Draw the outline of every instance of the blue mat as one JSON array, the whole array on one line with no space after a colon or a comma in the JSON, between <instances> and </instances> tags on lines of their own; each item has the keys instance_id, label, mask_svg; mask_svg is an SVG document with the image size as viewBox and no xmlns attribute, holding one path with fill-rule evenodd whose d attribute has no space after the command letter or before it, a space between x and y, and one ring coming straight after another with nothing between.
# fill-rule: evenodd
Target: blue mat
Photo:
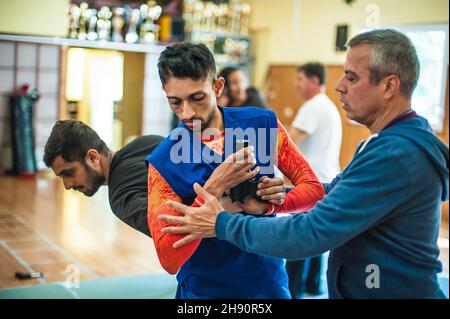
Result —
<instances>
[{"instance_id":1,"label":"blue mat","mask_svg":"<svg viewBox=\"0 0 450 319\"><path fill-rule=\"evenodd\" d=\"M167 274L155 274L151 275L145 275L125 276L99 279L80 281L80 288L72 288L68 287L63 283L57 283L4 289L0 289L0 299L173 299L176 292L177 282L175 277Z\"/></svg>"},{"instance_id":2,"label":"blue mat","mask_svg":"<svg viewBox=\"0 0 450 319\"><path fill-rule=\"evenodd\" d=\"M449 298L449 278L447 277L440 277L438 278L440 287L443 292L447 298L448 300Z\"/></svg>"},{"instance_id":3,"label":"blue mat","mask_svg":"<svg viewBox=\"0 0 450 319\"><path fill-rule=\"evenodd\" d=\"M322 293L323 294L317 295L312 295L305 293L304 294L300 296L296 296L297 298L308 299L327 299L329 298L328 294L328 290L326 276L328 261L329 252L327 252L322 255L322 264L320 289ZM441 276L443 277L438 277L439 284L441 289L447 298L448 300L449 298L449 278L447 277Z\"/></svg>"},{"instance_id":4,"label":"blue mat","mask_svg":"<svg viewBox=\"0 0 450 319\"><path fill-rule=\"evenodd\" d=\"M0 299L173 299L175 295L177 284L175 276L164 274L155 274L153 275L144 275L126 276L80 281L80 288L70 288L65 286L64 283L57 283L4 289L0 289ZM303 299L324 299L328 298L326 281L322 279L322 290L324 294L318 296L304 295ZM440 277L439 281L441 288L445 295L449 298L449 277Z\"/></svg>"}]
</instances>

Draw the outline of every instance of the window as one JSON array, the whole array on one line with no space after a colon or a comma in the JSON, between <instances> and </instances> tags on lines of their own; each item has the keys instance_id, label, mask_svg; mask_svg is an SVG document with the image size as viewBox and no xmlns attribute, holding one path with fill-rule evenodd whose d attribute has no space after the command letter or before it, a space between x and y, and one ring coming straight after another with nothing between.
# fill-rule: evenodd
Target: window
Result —
<instances>
[{"instance_id":1,"label":"window","mask_svg":"<svg viewBox=\"0 0 450 319\"><path fill-rule=\"evenodd\" d=\"M396 28L407 35L415 45L420 62L421 71L418 84L414 92L412 99L412 107L419 114L427 119L434 130L442 133L444 125L446 88L447 84L448 56L448 24L442 24L440 25L427 25L405 26Z\"/></svg>"},{"instance_id":2,"label":"window","mask_svg":"<svg viewBox=\"0 0 450 319\"><path fill-rule=\"evenodd\" d=\"M420 77L412 98L412 108L420 115L426 118L435 132L443 132L445 112L445 100L447 81L448 59L448 36L449 38L448 24L436 24L434 25L410 25L391 27L407 35L411 40L416 48L420 63ZM363 29L359 32L369 31L369 29Z\"/></svg>"}]
</instances>

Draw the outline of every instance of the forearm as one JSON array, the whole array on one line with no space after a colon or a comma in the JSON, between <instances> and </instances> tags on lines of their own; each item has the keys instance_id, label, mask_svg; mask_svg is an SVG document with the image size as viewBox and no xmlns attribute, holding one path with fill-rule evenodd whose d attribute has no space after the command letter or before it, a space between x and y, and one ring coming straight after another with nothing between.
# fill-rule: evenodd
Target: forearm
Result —
<instances>
[{"instance_id":1,"label":"forearm","mask_svg":"<svg viewBox=\"0 0 450 319\"><path fill-rule=\"evenodd\" d=\"M186 234L168 234L162 233L161 229L171 224L158 220L158 216L163 214L166 215L178 216L182 215L165 204L169 200L181 202L181 200L153 167L149 166L148 207L148 223L159 260L164 269L171 274L175 274L180 268L192 255L196 250L202 240L196 240L179 249L173 248L173 244L184 237Z\"/></svg>"},{"instance_id":2,"label":"forearm","mask_svg":"<svg viewBox=\"0 0 450 319\"><path fill-rule=\"evenodd\" d=\"M178 249L174 248L173 244L184 237L184 234L171 234L169 233L165 234L161 232L162 228L172 225L158 220L158 215L176 215L172 209L158 209L159 212L149 211L149 226L153 236L154 245L160 262L163 268L170 274L175 274L193 254L196 250L201 241L202 240L196 240Z\"/></svg>"},{"instance_id":3,"label":"forearm","mask_svg":"<svg viewBox=\"0 0 450 319\"><path fill-rule=\"evenodd\" d=\"M299 259L320 254L328 250L332 250L364 232L383 220L406 198L410 196L408 186L411 181L407 178L392 178L398 176L407 176L407 172L401 167L396 159L384 159L379 161L387 165L385 170L370 170L371 165L377 166L382 164L361 161L362 166L353 170L353 174L347 174L346 178L335 185L331 193L321 201L307 214L295 214L287 217L275 218L254 218L249 216L231 215L224 213L220 213L217 219L215 230L218 238L229 242L248 252L271 255L291 259Z\"/></svg>"},{"instance_id":4,"label":"forearm","mask_svg":"<svg viewBox=\"0 0 450 319\"><path fill-rule=\"evenodd\" d=\"M294 214L286 217L272 218L255 218L251 216L233 215L226 213L220 213L216 222L216 234L219 239L226 240L244 250L252 253L263 254L290 259L300 259L320 255L326 251L334 249L365 230L378 218L377 213L370 216L358 216L360 209L350 208L346 209L333 207L331 203L325 199L307 214Z\"/></svg>"},{"instance_id":5,"label":"forearm","mask_svg":"<svg viewBox=\"0 0 450 319\"><path fill-rule=\"evenodd\" d=\"M248 252L268 255L290 259L300 259L319 255L340 245L363 230L371 222L370 218L360 220L352 218L359 213L360 208L340 201L339 199L349 200L343 196L338 196L330 200L326 198L320 202L307 214L294 214L286 217L272 218L254 218L250 216L232 215L225 213L220 213L216 222L216 233L218 238L225 240ZM345 189L340 191L345 194Z\"/></svg>"},{"instance_id":6,"label":"forearm","mask_svg":"<svg viewBox=\"0 0 450 319\"><path fill-rule=\"evenodd\" d=\"M309 138L309 134L304 131L299 129L300 128L292 127L289 130L289 135L296 145L301 145L305 140Z\"/></svg>"},{"instance_id":7,"label":"forearm","mask_svg":"<svg viewBox=\"0 0 450 319\"><path fill-rule=\"evenodd\" d=\"M274 213L292 213L305 212L309 210L315 206L318 201L322 199L325 194L325 190L319 182L314 180L311 180L298 185L289 192L286 196L284 203L274 209Z\"/></svg>"},{"instance_id":8,"label":"forearm","mask_svg":"<svg viewBox=\"0 0 450 319\"><path fill-rule=\"evenodd\" d=\"M225 212L219 214L216 223L216 234L219 239L227 241L243 250L248 252L267 255L289 259L300 259L321 254L329 249L330 240L320 242L312 234L308 222L305 220L308 214L296 214L288 217L274 218L256 218L252 216L245 216L240 214L232 215Z\"/></svg>"},{"instance_id":9,"label":"forearm","mask_svg":"<svg viewBox=\"0 0 450 319\"><path fill-rule=\"evenodd\" d=\"M280 123L278 132L279 136L278 141L278 167L283 173L292 183L295 187L287 195L283 204L275 208L274 212L279 213L289 213L304 212L310 210L325 194L325 189L316 176L311 167L289 137Z\"/></svg>"}]
</instances>

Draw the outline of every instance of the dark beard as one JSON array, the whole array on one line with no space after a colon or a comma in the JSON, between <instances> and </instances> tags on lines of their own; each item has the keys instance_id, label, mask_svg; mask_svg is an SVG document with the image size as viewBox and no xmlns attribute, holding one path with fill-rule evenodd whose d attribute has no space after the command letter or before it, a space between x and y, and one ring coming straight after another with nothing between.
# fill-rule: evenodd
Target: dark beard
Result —
<instances>
[{"instance_id":1,"label":"dark beard","mask_svg":"<svg viewBox=\"0 0 450 319\"><path fill-rule=\"evenodd\" d=\"M208 115L208 117L204 120L203 120L200 118L194 117L188 120L182 122L189 122L197 120L200 121L200 131L203 131L209 127L213 119L214 119L215 113L217 107L216 105ZM199 130L197 126L194 126L192 129L187 127L187 129L191 131L198 132Z\"/></svg>"},{"instance_id":2,"label":"dark beard","mask_svg":"<svg viewBox=\"0 0 450 319\"><path fill-rule=\"evenodd\" d=\"M211 123L214 118L217 106L212 109L212 110L205 121L201 123L201 131L205 130L206 129L210 126Z\"/></svg>"},{"instance_id":3,"label":"dark beard","mask_svg":"<svg viewBox=\"0 0 450 319\"><path fill-rule=\"evenodd\" d=\"M91 197L95 194L105 181L105 180L104 176L98 173L87 165L87 164L83 163L84 168L85 167L87 174L88 181L92 184L92 188L88 190L85 192L83 192L86 196Z\"/></svg>"}]
</instances>

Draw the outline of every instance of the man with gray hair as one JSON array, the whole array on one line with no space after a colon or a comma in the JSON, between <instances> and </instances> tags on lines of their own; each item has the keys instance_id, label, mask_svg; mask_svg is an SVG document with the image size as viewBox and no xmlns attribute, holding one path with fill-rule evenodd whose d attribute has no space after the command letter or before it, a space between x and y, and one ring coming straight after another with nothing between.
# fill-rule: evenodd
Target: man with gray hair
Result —
<instances>
[{"instance_id":1,"label":"man with gray hair","mask_svg":"<svg viewBox=\"0 0 450 319\"><path fill-rule=\"evenodd\" d=\"M163 219L180 225L168 227L166 231L176 232L180 226L184 232L196 237L213 236L231 243L246 251L291 259L297 259L318 255L330 249L328 272L328 286L330 298L445 298L438 284L437 274L442 270L437 242L441 219L441 201L448 200L449 148L435 136L427 120L415 113L411 107L411 97L419 76L419 62L414 46L406 36L396 30L384 29L360 34L351 39L344 68L345 73L336 85L347 117L368 127L372 135L359 146L350 164L330 183L325 185L327 194L309 213L293 215L285 218L259 219L250 216L232 215L224 211L216 199L199 186L195 186L197 192L206 202L202 207L192 208L176 203L169 204L184 213L184 217L159 217Z\"/></svg>"}]
</instances>

